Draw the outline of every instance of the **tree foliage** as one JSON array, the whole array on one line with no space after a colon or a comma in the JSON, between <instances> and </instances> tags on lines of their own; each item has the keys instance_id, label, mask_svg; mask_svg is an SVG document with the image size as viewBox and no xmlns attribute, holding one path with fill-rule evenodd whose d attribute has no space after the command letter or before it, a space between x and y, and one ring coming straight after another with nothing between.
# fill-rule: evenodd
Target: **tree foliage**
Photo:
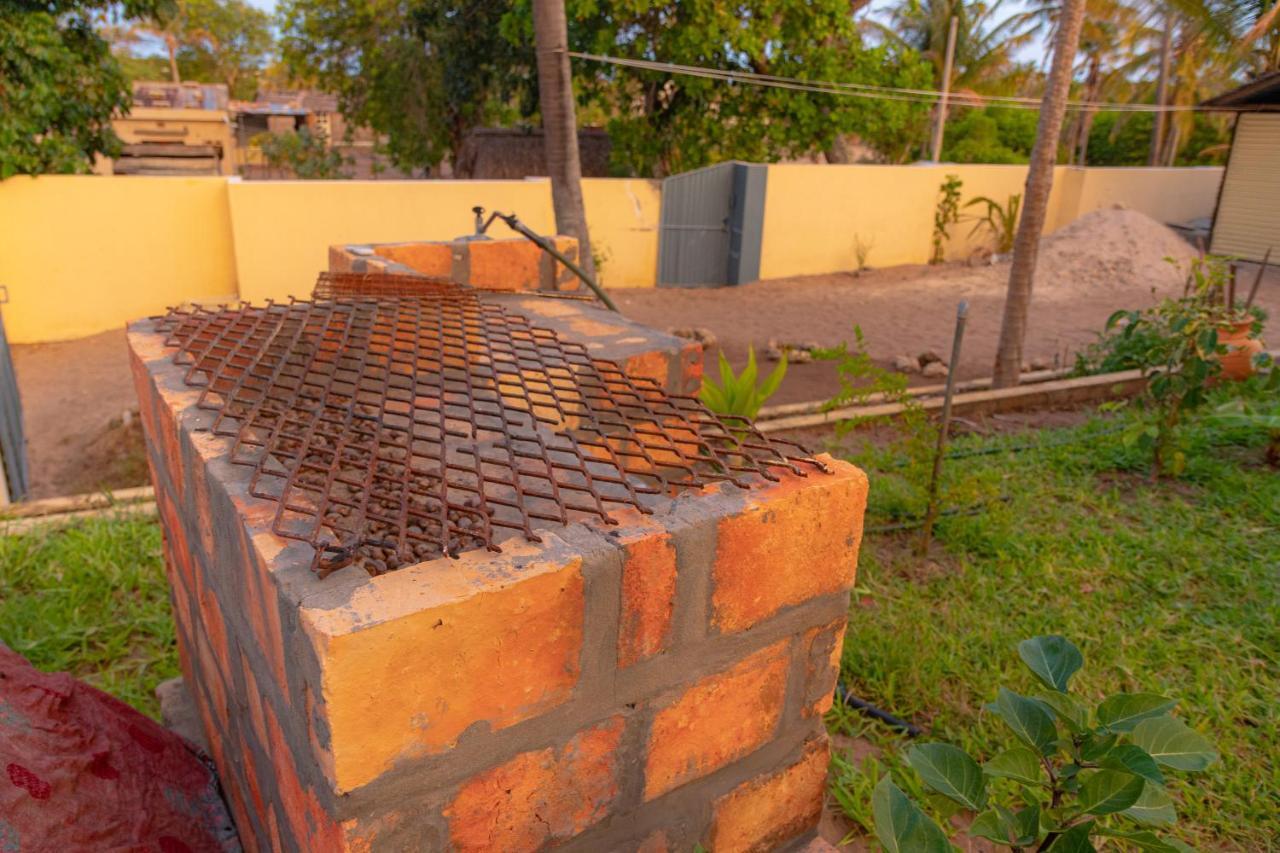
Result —
<instances>
[{"instance_id":1,"label":"tree foliage","mask_svg":"<svg viewBox=\"0 0 1280 853\"><path fill-rule=\"evenodd\" d=\"M617 168L629 173L665 175L729 159L772 161L827 150L839 135L853 133L890 160L903 160L927 122L927 108L919 104L731 84L702 78L617 70L582 62L575 68L586 92L602 98L611 106L609 128ZM911 50L891 43L873 47L864 44L846 0L757 0L732 6L710 0L582 0L577 5L578 19L605 20L610 24L586 35L578 49L590 52L819 81L912 87L930 86L933 75L927 62Z\"/></svg>"},{"instance_id":2,"label":"tree foliage","mask_svg":"<svg viewBox=\"0 0 1280 853\"><path fill-rule=\"evenodd\" d=\"M266 64L274 49L270 15L242 0L186 0L188 7L188 32L176 58L184 78L207 82L226 83L232 97L249 100L256 95L258 73Z\"/></svg>"},{"instance_id":3,"label":"tree foliage","mask_svg":"<svg viewBox=\"0 0 1280 853\"><path fill-rule=\"evenodd\" d=\"M88 171L95 155L111 155L119 144L110 124L112 115L130 105L130 90L107 42L94 29L95 18L113 12L140 16L156 9L156 0L132 0L121 5L107 0L8 0L0 5L0 180L15 174Z\"/></svg>"},{"instance_id":4,"label":"tree foliage","mask_svg":"<svg viewBox=\"0 0 1280 853\"><path fill-rule=\"evenodd\" d=\"M346 114L390 137L390 153L401 168L422 169L454 156L470 128L496 122L534 119L536 103L531 9L527 0L507 5L465 0L289 0L284 7L284 56L296 73L339 95ZM732 158L771 161L828 149L840 134L854 133L889 159L902 160L923 130L928 111L923 105L727 84L709 80L615 69L575 60L575 81L585 110L607 118L616 167L622 173L662 175ZM731 8L713 0L570 0L566 9L572 49L820 80L915 87L931 84L928 62L898 45L865 46L845 0L754 0Z\"/></svg>"},{"instance_id":5,"label":"tree foliage","mask_svg":"<svg viewBox=\"0 0 1280 853\"><path fill-rule=\"evenodd\" d=\"M1030 110L990 106L980 109L963 109L948 123L943 150L943 159L951 162L972 163L1020 164L1028 162L1036 131L1037 114Z\"/></svg>"},{"instance_id":6,"label":"tree foliage","mask_svg":"<svg viewBox=\"0 0 1280 853\"><path fill-rule=\"evenodd\" d=\"M516 46L501 32L507 4L468 0L289 0L282 7L283 56L294 74L338 95L346 117L388 136L388 154L399 168L407 172L437 165L448 157L456 158L468 129L531 110L533 50ZM513 100L526 108L518 111L510 106Z\"/></svg>"}]
</instances>

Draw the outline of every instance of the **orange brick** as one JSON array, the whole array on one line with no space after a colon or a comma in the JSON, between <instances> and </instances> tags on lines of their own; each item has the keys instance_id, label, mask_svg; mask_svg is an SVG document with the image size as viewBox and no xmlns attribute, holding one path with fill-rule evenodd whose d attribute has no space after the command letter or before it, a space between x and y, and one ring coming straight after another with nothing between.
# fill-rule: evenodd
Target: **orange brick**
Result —
<instances>
[{"instance_id":1,"label":"orange brick","mask_svg":"<svg viewBox=\"0 0 1280 853\"><path fill-rule=\"evenodd\" d=\"M681 350L679 358L680 370L680 386L675 390L679 393L696 396L700 393L703 376L703 348L701 343L692 342L685 345Z\"/></svg>"},{"instance_id":2,"label":"orange brick","mask_svg":"<svg viewBox=\"0 0 1280 853\"><path fill-rule=\"evenodd\" d=\"M745 630L788 606L850 588L854 580L868 485L865 473L848 463L823 457L834 473L811 472L807 477L786 474L780 482L749 493L744 511L720 522L713 576L713 625L724 633Z\"/></svg>"},{"instance_id":3,"label":"orange brick","mask_svg":"<svg viewBox=\"0 0 1280 853\"><path fill-rule=\"evenodd\" d=\"M645 772L645 799L649 800L711 772L752 752L772 738L782 712L787 678L787 640L783 640L744 659L727 671L704 678L689 689L673 704L657 713L652 726Z\"/></svg>"},{"instance_id":4,"label":"orange brick","mask_svg":"<svg viewBox=\"0 0 1280 853\"><path fill-rule=\"evenodd\" d=\"M406 266L427 276L447 278L451 274L452 260L452 244L440 242L434 243L421 243L391 244L377 245L373 247L377 254Z\"/></svg>"},{"instance_id":5,"label":"orange brick","mask_svg":"<svg viewBox=\"0 0 1280 853\"><path fill-rule=\"evenodd\" d=\"M556 840L573 837L605 817L618 793L618 746L626 721L619 715L578 734L563 747L524 753L500 766L485 772L466 782L444 813L449 822L452 849L460 851L535 851Z\"/></svg>"},{"instance_id":6,"label":"orange brick","mask_svg":"<svg viewBox=\"0 0 1280 853\"><path fill-rule=\"evenodd\" d=\"M669 637L676 595L676 553L669 534L662 532L654 525L645 527L630 541L622 540L625 557L622 572L622 598L618 645L618 666L626 668L663 650Z\"/></svg>"},{"instance_id":7,"label":"orange brick","mask_svg":"<svg viewBox=\"0 0 1280 853\"><path fill-rule=\"evenodd\" d=\"M285 818L300 849L317 853L343 849L343 833L341 827L327 813L311 790L303 787L293 757L270 705L266 703L263 707L266 720L269 742L268 746L275 770L274 774Z\"/></svg>"},{"instance_id":8,"label":"orange brick","mask_svg":"<svg viewBox=\"0 0 1280 853\"><path fill-rule=\"evenodd\" d=\"M652 350L629 357L623 365L624 370L627 375L634 378L644 378L652 380L665 389L668 383L669 363L667 353L659 350Z\"/></svg>"},{"instance_id":9,"label":"orange brick","mask_svg":"<svg viewBox=\"0 0 1280 853\"><path fill-rule=\"evenodd\" d=\"M482 551L388 573L354 589L342 607L302 606L301 623L315 646L322 673L318 709L328 720L333 754L321 758L338 791L350 791L375 779L398 761L449 750L465 729L481 722L496 731L537 715L568 700L578 679L583 631L584 584L579 553L550 541L541 545L513 541L505 544L501 559Z\"/></svg>"},{"instance_id":10,"label":"orange brick","mask_svg":"<svg viewBox=\"0 0 1280 853\"><path fill-rule=\"evenodd\" d=\"M803 712L805 717L820 716L829 711L833 703L835 686L839 675L843 648L843 639L846 627L846 620L841 618L823 627L813 628L806 632L803 640L806 657L805 700L807 704Z\"/></svg>"},{"instance_id":11,"label":"orange brick","mask_svg":"<svg viewBox=\"0 0 1280 853\"><path fill-rule=\"evenodd\" d=\"M541 282L541 262L542 250L535 244L523 238L506 240L476 241L467 244L469 255L469 279L466 283L479 288L498 290L518 291L539 289Z\"/></svg>"},{"instance_id":12,"label":"orange brick","mask_svg":"<svg viewBox=\"0 0 1280 853\"><path fill-rule=\"evenodd\" d=\"M827 740L825 736L809 743L800 761L778 773L747 782L715 802L710 848L717 853L767 853L785 841L813 829L820 819L829 757Z\"/></svg>"}]
</instances>

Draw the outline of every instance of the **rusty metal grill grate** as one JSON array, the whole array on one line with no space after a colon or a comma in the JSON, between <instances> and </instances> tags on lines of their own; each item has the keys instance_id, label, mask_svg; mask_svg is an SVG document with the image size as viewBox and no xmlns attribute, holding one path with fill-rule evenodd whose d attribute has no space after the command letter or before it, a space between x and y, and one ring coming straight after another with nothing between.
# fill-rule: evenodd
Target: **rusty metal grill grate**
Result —
<instances>
[{"instance_id":1,"label":"rusty metal grill grate","mask_svg":"<svg viewBox=\"0 0 1280 853\"><path fill-rule=\"evenodd\" d=\"M388 293L276 304L172 311L158 322L190 385L202 388L197 406L215 413L212 432L232 438L231 461L251 467L250 492L275 502L274 532L315 546L314 568L321 576L354 562L373 575L418 562L481 548L499 551L502 539L519 534L539 542L538 529L589 519L616 524L608 512L627 505L649 514L654 497L722 480L746 487L777 478L778 467L801 475L824 466L790 442L766 438L745 421L717 417L692 398L669 395L653 381L627 376L615 363L592 359L586 349L449 283L414 281L413 296L389 295L390 288L408 285L386 276L374 283Z\"/></svg>"},{"instance_id":2,"label":"rusty metal grill grate","mask_svg":"<svg viewBox=\"0 0 1280 853\"><path fill-rule=\"evenodd\" d=\"M464 293L471 290L448 279L404 274L376 273L320 272L313 290L312 300L329 300L343 298L380 298L423 297L436 298L444 294Z\"/></svg>"}]
</instances>

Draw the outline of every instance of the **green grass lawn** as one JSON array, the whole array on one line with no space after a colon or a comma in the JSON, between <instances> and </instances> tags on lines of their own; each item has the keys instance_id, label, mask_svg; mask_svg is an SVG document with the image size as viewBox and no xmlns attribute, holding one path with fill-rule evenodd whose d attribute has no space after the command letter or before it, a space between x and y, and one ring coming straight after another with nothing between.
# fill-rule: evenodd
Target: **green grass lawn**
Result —
<instances>
[{"instance_id":1,"label":"green grass lawn","mask_svg":"<svg viewBox=\"0 0 1280 853\"><path fill-rule=\"evenodd\" d=\"M844 679L857 695L929 729L927 738L951 741L984 759L1012 741L983 707L1001 684L1026 692L1033 686L1015 653L1017 641L1038 634L1065 633L1083 649L1088 662L1074 684L1092 698L1120 690L1161 692L1180 700L1179 715L1216 742L1223 760L1191 783L1174 782L1183 840L1208 848L1263 850L1280 839L1280 593L1280 475L1261 464L1262 448L1246 443L1192 446L1187 473L1177 481L1146 482L1144 461L1124 447L1105 424L1014 438L957 442L960 449L1044 441L1074 441L1047 450L975 456L949 464L953 505L1002 496L986 514L944 520L929 560L914 558L908 534L866 536L844 655ZM44 670L69 670L154 716L154 685L178 672L157 525L149 519L97 520L58 530L0 538L0 638ZM908 742L881 724L855 714L832 712L832 730L866 741L858 746L872 758L836 758L833 788L854 822L869 828L871 790L886 766L900 770L900 751ZM869 527L892 520L907 504L892 475L874 475ZM899 773L904 789L920 789L908 773Z\"/></svg>"},{"instance_id":2,"label":"green grass lawn","mask_svg":"<svg viewBox=\"0 0 1280 853\"><path fill-rule=\"evenodd\" d=\"M65 670L118 697L151 716L159 716L153 691L158 683L179 673L165 576L160 555L161 533L155 520L138 518L107 519L85 521L62 529L44 529L17 536L0 536L0 639L44 671Z\"/></svg>"},{"instance_id":3,"label":"green grass lawn","mask_svg":"<svg viewBox=\"0 0 1280 853\"><path fill-rule=\"evenodd\" d=\"M1152 485L1145 477L1145 461L1096 422L1074 430L1039 434L1037 441L1082 440L1039 451L971 457L950 463L951 478L964 481L961 493L1005 496L983 515L948 519L938 529L939 546L927 561L914 557L907 534L870 535L865 539L843 660L844 679L854 694L927 728L926 740L948 740L983 761L1014 742L1001 723L982 709L1001 685L1031 693L1034 679L1017 658L1016 642L1038 634L1063 633L1083 649L1087 662L1074 687L1095 700L1120 690L1158 692L1181 700L1176 714L1216 742L1223 759L1203 775L1170 785L1181 816L1177 836L1204 848L1264 850L1280 843L1280 489L1280 474L1264 465L1259 444L1208 444L1206 435L1194 440L1184 477ZM856 743L860 757L837 757L833 787L850 818L870 831L870 792L886 766L901 771L905 738L861 715L836 712L831 719L832 730L870 742ZM900 495L873 472L870 527L899 509ZM960 448L1026 442L1022 438L960 442ZM905 789L920 790L909 772L898 772Z\"/></svg>"}]
</instances>

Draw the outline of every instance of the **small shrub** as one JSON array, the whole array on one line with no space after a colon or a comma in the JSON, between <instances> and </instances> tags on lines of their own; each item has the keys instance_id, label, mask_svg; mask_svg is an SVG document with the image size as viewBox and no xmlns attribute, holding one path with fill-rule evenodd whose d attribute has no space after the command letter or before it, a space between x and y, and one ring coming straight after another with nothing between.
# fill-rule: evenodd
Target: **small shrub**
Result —
<instances>
[{"instance_id":1,"label":"small shrub","mask_svg":"<svg viewBox=\"0 0 1280 853\"><path fill-rule=\"evenodd\" d=\"M871 249L875 246L873 241L864 241L860 235L854 235L854 249L857 266L856 267L856 273L860 274L868 268L867 263Z\"/></svg>"},{"instance_id":2,"label":"small shrub","mask_svg":"<svg viewBox=\"0 0 1280 853\"><path fill-rule=\"evenodd\" d=\"M940 194L935 211L933 234L933 253L929 263L935 264L945 262L945 244L949 238L949 227L959 221L959 216L962 181L957 175L947 175L939 190Z\"/></svg>"},{"instance_id":3,"label":"small shrub","mask_svg":"<svg viewBox=\"0 0 1280 853\"><path fill-rule=\"evenodd\" d=\"M1259 309L1226 304L1228 270L1224 258L1209 257L1193 259L1188 276L1188 295L1178 299L1166 299L1150 309L1116 311L1107 321L1104 336L1086 355L1077 358L1077 371L1139 369L1147 382L1143 392L1134 400L1138 415L1124 434L1125 443L1150 453L1152 479L1164 473L1180 475L1186 464L1180 428L1186 416L1206 404L1210 385L1221 370L1220 357L1227 349L1219 340L1219 331L1229 324L1251 316L1257 333L1265 316Z\"/></svg>"},{"instance_id":4,"label":"small shrub","mask_svg":"<svg viewBox=\"0 0 1280 853\"><path fill-rule=\"evenodd\" d=\"M1177 701L1151 693L1116 693L1092 709L1069 691L1069 681L1085 662L1078 648L1062 636L1039 636L1018 644L1019 656L1046 689L1033 696L1024 696L1002 687L987 709L1004 722L1020 743L980 764L963 750L945 743L925 743L910 748L906 761L922 779L926 790L941 797L950 807L975 814L967 834L1014 850L1093 851L1091 837L1111 838L1131 848L1172 853L1189 849L1179 840L1158 835L1151 827L1168 827L1177 821L1174 803L1164 787L1169 771L1201 772L1218 759L1210 741L1170 714ZM946 832L885 774L875 788L871 801L876 834L886 850L922 853L953 851Z\"/></svg>"},{"instance_id":5,"label":"small shrub","mask_svg":"<svg viewBox=\"0 0 1280 853\"><path fill-rule=\"evenodd\" d=\"M290 170L298 179L334 179L347 177L343 170L348 160L339 152L328 147L325 136L313 133L307 128L303 127L294 132L257 134L249 142L259 147L271 168Z\"/></svg>"},{"instance_id":6,"label":"small shrub","mask_svg":"<svg viewBox=\"0 0 1280 853\"><path fill-rule=\"evenodd\" d=\"M970 235L984 228L990 231L995 241L995 253L1008 254L1013 250L1020 214L1021 194L1011 194L1003 206L990 197L982 196L976 197L965 204L966 208L981 204L986 204L986 216L974 217L977 221Z\"/></svg>"},{"instance_id":7,"label":"small shrub","mask_svg":"<svg viewBox=\"0 0 1280 853\"><path fill-rule=\"evenodd\" d=\"M720 384L709 378L704 380L700 394L701 401L714 413L739 418L754 419L764 402L776 392L786 374L787 362L785 354L771 373L758 385L758 368L753 347L749 347L747 366L736 376L722 350L719 354L719 364Z\"/></svg>"}]
</instances>

